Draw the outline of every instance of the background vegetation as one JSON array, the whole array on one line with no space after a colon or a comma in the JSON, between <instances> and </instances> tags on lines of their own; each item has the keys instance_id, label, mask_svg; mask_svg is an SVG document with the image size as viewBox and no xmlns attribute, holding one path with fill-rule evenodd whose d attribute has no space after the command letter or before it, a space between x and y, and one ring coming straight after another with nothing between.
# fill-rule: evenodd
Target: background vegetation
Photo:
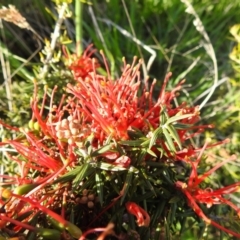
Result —
<instances>
[{"instance_id":1,"label":"background vegetation","mask_svg":"<svg viewBox=\"0 0 240 240\"><path fill-rule=\"evenodd\" d=\"M201 142L208 138L219 140L229 137L231 140L224 150L214 153L224 158L232 154L238 155L239 162L223 169L217 177L217 181L228 184L240 179L239 169L240 157L240 58L240 29L238 25L240 21L240 2L224 0L217 1L205 0L195 0L191 1L194 13L183 1L175 0L134 0L130 1L118 0L99 1L95 0L90 0L78 5L74 0L71 6L73 16L64 20L60 42L67 45L70 50L85 48L92 42L97 49L103 49L109 60L112 74L116 74L117 70L121 69L123 55L129 63L135 55L143 59L144 63L142 71L145 77L149 75L151 79L156 78L160 87L165 74L170 70L174 74L169 87L185 77L187 80L181 93L181 98L193 105L200 104L203 123L213 123L217 127L213 130L195 141ZM40 63L41 57L40 52L45 46L44 38L51 41L51 35L55 27L58 16L54 2L33 0L2 0L0 6L14 5L25 18L31 29L21 28L15 24L5 21L0 22L1 59L0 80L0 118L16 126L23 126L27 124L30 118L29 100L33 90L32 80L36 77L37 70L41 67ZM64 86L68 73L63 71L59 62L51 66L51 71L47 76L43 85L48 84L50 88L55 85ZM198 234L191 230L187 232L184 239L193 239L191 234ZM57 43L56 48L61 53L61 44ZM211 98L205 103L205 99L213 91ZM79 22L74 18L79 14ZM7 133L0 129L3 136ZM77 47L74 42L78 42ZM239 200L235 199L239 204Z\"/></svg>"}]
</instances>

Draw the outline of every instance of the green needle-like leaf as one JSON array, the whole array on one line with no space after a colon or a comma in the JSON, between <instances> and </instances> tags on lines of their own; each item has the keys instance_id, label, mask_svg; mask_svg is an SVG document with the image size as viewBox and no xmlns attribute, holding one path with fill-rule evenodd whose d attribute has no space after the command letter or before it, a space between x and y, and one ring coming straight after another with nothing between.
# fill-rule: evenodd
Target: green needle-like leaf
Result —
<instances>
[{"instance_id":1,"label":"green needle-like leaf","mask_svg":"<svg viewBox=\"0 0 240 240\"><path fill-rule=\"evenodd\" d=\"M124 182L123 194L121 198L120 205L124 204L123 203L125 198L130 186L132 185L132 182L133 172L129 170L126 177L125 184Z\"/></svg>"},{"instance_id":2,"label":"green needle-like leaf","mask_svg":"<svg viewBox=\"0 0 240 240\"><path fill-rule=\"evenodd\" d=\"M73 182L74 183L77 185L85 178L94 172L94 170L91 166L90 164L86 163L83 165L82 166L82 167L75 178Z\"/></svg>"},{"instance_id":3,"label":"green needle-like leaf","mask_svg":"<svg viewBox=\"0 0 240 240\"><path fill-rule=\"evenodd\" d=\"M120 166L116 166L109 163L101 162L92 162L91 164L94 168L98 168L103 170L114 171L114 172L121 171L125 171L128 169Z\"/></svg>"},{"instance_id":4,"label":"green needle-like leaf","mask_svg":"<svg viewBox=\"0 0 240 240\"><path fill-rule=\"evenodd\" d=\"M167 142L167 146L168 146L170 151L176 153L176 149L173 142L172 138L168 132L166 128L164 128L162 129L164 137L165 138Z\"/></svg>"},{"instance_id":5,"label":"green needle-like leaf","mask_svg":"<svg viewBox=\"0 0 240 240\"><path fill-rule=\"evenodd\" d=\"M183 115L177 115L170 118L166 121L166 125L176 122L180 120L188 118L194 116L194 114L187 114Z\"/></svg>"},{"instance_id":6,"label":"green needle-like leaf","mask_svg":"<svg viewBox=\"0 0 240 240\"><path fill-rule=\"evenodd\" d=\"M129 146L134 146L135 147L136 146L137 147L141 145L144 141L145 140L140 139L138 140L132 140L124 141L120 141L119 144Z\"/></svg>"},{"instance_id":7,"label":"green needle-like leaf","mask_svg":"<svg viewBox=\"0 0 240 240\"><path fill-rule=\"evenodd\" d=\"M101 155L110 150L112 150L112 146L113 145L109 144L107 145L106 145L102 147L91 153L91 157L95 157Z\"/></svg>"},{"instance_id":8,"label":"green needle-like leaf","mask_svg":"<svg viewBox=\"0 0 240 240\"><path fill-rule=\"evenodd\" d=\"M95 174L95 176L97 191L98 195L101 206L103 205L103 189L104 183L102 177L101 171L97 170Z\"/></svg>"},{"instance_id":9,"label":"green needle-like leaf","mask_svg":"<svg viewBox=\"0 0 240 240\"><path fill-rule=\"evenodd\" d=\"M169 132L171 137L173 138L178 145L179 149L182 149L181 141L177 132L175 128L173 128L175 127L171 125L167 125L166 128Z\"/></svg>"},{"instance_id":10,"label":"green needle-like leaf","mask_svg":"<svg viewBox=\"0 0 240 240\"><path fill-rule=\"evenodd\" d=\"M157 139L161 136L163 128L162 130L162 127L159 127L154 131L149 144L149 148L150 150L155 143Z\"/></svg>"}]
</instances>

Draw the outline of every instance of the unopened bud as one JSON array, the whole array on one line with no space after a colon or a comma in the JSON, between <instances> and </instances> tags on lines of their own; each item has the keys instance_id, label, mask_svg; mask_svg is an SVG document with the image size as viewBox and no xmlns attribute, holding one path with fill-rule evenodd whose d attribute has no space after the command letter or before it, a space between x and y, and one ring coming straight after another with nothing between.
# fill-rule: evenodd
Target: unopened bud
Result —
<instances>
[{"instance_id":1,"label":"unopened bud","mask_svg":"<svg viewBox=\"0 0 240 240\"><path fill-rule=\"evenodd\" d=\"M44 237L42 238L51 240L53 239L56 240L60 240L61 238L61 232L57 230L54 229L40 228L38 229L37 230L37 231L41 237Z\"/></svg>"},{"instance_id":2,"label":"unopened bud","mask_svg":"<svg viewBox=\"0 0 240 240\"><path fill-rule=\"evenodd\" d=\"M15 194L22 195L26 194L36 187L37 186L39 185L35 184L24 184L22 185L21 185L15 188L14 191Z\"/></svg>"},{"instance_id":3,"label":"unopened bud","mask_svg":"<svg viewBox=\"0 0 240 240\"><path fill-rule=\"evenodd\" d=\"M88 196L88 200L89 200L93 201L95 197L94 194L89 194Z\"/></svg>"},{"instance_id":4,"label":"unopened bud","mask_svg":"<svg viewBox=\"0 0 240 240\"><path fill-rule=\"evenodd\" d=\"M82 235L82 231L75 225L70 222L66 222L68 223L64 226L66 226L66 230L70 233L72 237L79 239Z\"/></svg>"},{"instance_id":5,"label":"unopened bud","mask_svg":"<svg viewBox=\"0 0 240 240\"><path fill-rule=\"evenodd\" d=\"M84 189L82 193L85 197L88 193L88 190L86 189Z\"/></svg>"},{"instance_id":6,"label":"unopened bud","mask_svg":"<svg viewBox=\"0 0 240 240\"><path fill-rule=\"evenodd\" d=\"M94 203L91 201L90 200L87 204L87 205L89 208L93 208L94 207Z\"/></svg>"},{"instance_id":7,"label":"unopened bud","mask_svg":"<svg viewBox=\"0 0 240 240\"><path fill-rule=\"evenodd\" d=\"M88 201L88 197L84 196L83 196L80 201L82 204L86 204Z\"/></svg>"},{"instance_id":8,"label":"unopened bud","mask_svg":"<svg viewBox=\"0 0 240 240\"><path fill-rule=\"evenodd\" d=\"M4 199L9 199L12 195L12 194L11 190L3 188L0 189L1 195Z\"/></svg>"},{"instance_id":9,"label":"unopened bud","mask_svg":"<svg viewBox=\"0 0 240 240\"><path fill-rule=\"evenodd\" d=\"M34 125L34 130L40 131L38 130L40 130L40 126L38 122L35 122Z\"/></svg>"},{"instance_id":10,"label":"unopened bud","mask_svg":"<svg viewBox=\"0 0 240 240\"><path fill-rule=\"evenodd\" d=\"M30 120L28 123L28 127L32 130L34 129L34 121Z\"/></svg>"}]
</instances>

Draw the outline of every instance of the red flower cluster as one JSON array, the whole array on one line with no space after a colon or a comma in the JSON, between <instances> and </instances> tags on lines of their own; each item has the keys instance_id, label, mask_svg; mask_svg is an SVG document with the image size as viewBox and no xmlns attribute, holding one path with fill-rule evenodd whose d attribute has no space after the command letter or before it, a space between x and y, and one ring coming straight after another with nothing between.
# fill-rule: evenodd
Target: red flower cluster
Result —
<instances>
[{"instance_id":1,"label":"red flower cluster","mask_svg":"<svg viewBox=\"0 0 240 240\"><path fill-rule=\"evenodd\" d=\"M203 152L206 146L199 150L188 143L190 139L212 125L194 126L199 120L199 112L198 107L190 107L183 103L177 106L172 103L184 81L182 81L171 91L166 90L167 84L172 74L167 73L158 97L154 100L153 91L156 84L156 79L148 89L148 80L142 81L140 74L141 62L134 58L132 65L126 64L125 59L121 76L115 80L110 74L106 59L101 51L105 65L106 76L101 75L97 70L100 65L97 60L91 57L93 53L91 46L80 56L65 54L67 59L67 66L72 72L75 83L66 85L67 98L64 95L58 107L53 104L54 94L58 88L53 89L50 101L49 112L45 117L43 113L47 97L47 88L40 107L37 95L37 86L35 82L35 90L31 106L33 114L30 124L30 129L26 130L10 127L1 122L0 123L13 130L19 132L23 136L12 140L6 140L0 145L11 145L18 154L9 155L9 158L18 164L20 175L13 177L4 175L0 176L7 182L15 185L17 190L8 194L8 202L1 201L1 205L8 209L7 213L0 213L1 224L6 227L9 222L19 226L18 230L24 228L34 231L41 231L26 224L40 211L51 217L54 221L58 221L73 236L77 238L81 237L81 230L65 219L65 203L71 189L71 183L51 185L60 176L80 165L89 163L89 157L92 162L106 164L101 169L110 171L114 168L120 171L143 167L147 161L165 161L172 160L183 161L191 165L192 171L187 184L178 180L174 185L185 194L190 207L205 221L232 235L239 237L240 235L207 218L196 202L203 203L210 207L214 204L226 203L240 214L238 208L222 195L238 191L239 182L215 191L209 188L203 189L198 185L224 163L221 163L201 176L196 173ZM136 216L138 227L150 225L150 217L144 209L129 199L125 206L128 212ZM113 234L112 225L110 227L89 229L86 234L96 231L103 231L102 236ZM14 218L17 214L20 220L26 213L30 214L21 222ZM61 207L61 214L56 214L54 209ZM197 160L193 160L199 151L202 151ZM124 182L124 190L130 187ZM145 153L137 155L137 151ZM119 198L128 194L123 193ZM89 155L95 151L95 155ZM107 168L109 164L111 168Z\"/></svg>"},{"instance_id":2,"label":"red flower cluster","mask_svg":"<svg viewBox=\"0 0 240 240\"><path fill-rule=\"evenodd\" d=\"M172 101L176 96L176 92L181 89L181 84L185 81L181 81L172 91L166 91L167 84L172 74L167 74L158 97L156 101L153 100L153 90L156 84L156 79L152 83L149 92L147 88L148 80L142 82L140 75L141 60L137 63L135 57L131 66L125 63L125 59L121 77L117 79L113 79L109 72L105 57L101 51L104 60L107 73L106 77L96 72L96 60L92 59L90 67L89 55L84 54L74 64L70 66L77 84L67 84L67 92L74 96L68 99L69 113L74 120L81 125L81 130L78 134L78 137L73 140L81 142L92 134L94 139L93 142L102 145L110 138L116 141L129 140L129 136L128 131L137 129L150 138L152 132L166 123L159 118L161 114L168 118L175 117L176 121L171 122L185 124L188 128L179 128L176 133L176 137L178 141L180 151L180 144L202 131L207 127L211 127L211 125L194 127L193 125L199 120L199 114L198 107L188 107L185 103L173 108ZM82 74L82 70L78 68L78 62L81 68L83 62L87 62L86 69L89 70L88 74ZM172 127L166 128L162 127L164 132L172 131ZM183 158L184 151L178 152ZM191 130L197 129L195 133L190 133ZM166 145L162 142L162 146Z\"/></svg>"},{"instance_id":3,"label":"red flower cluster","mask_svg":"<svg viewBox=\"0 0 240 240\"><path fill-rule=\"evenodd\" d=\"M202 155L204 151L208 144L205 144L200 153L196 161L187 161L191 166L192 170L189 178L187 183L179 181L176 182L176 187L180 189L185 195L187 199L189 205L199 217L203 219L207 224L211 224L220 229L228 233L234 235L232 236L240 237L240 233L237 233L231 230L208 218L203 212L197 203L201 203L206 205L209 208L216 204L222 204L230 206L234 210L240 218L240 208L238 207L227 198L224 197L224 195L228 195L235 192L239 191L240 182L235 183L228 186L219 188L215 190L208 187L204 189L200 185L204 180L219 168L223 165L230 161L235 160L235 156L232 156L231 158L219 163L211 169L206 172L200 176L198 176L198 166L200 162Z\"/></svg>"},{"instance_id":4,"label":"red flower cluster","mask_svg":"<svg viewBox=\"0 0 240 240\"><path fill-rule=\"evenodd\" d=\"M96 60L96 58L93 63L91 56L96 51L94 50L90 50L92 49L92 45L89 45L88 47L81 56L77 56L76 54L69 55L66 51L66 50L64 47L63 49L67 62L68 67L72 70L74 78L76 79L80 79L82 78L84 79L90 75L88 74L92 72L100 66Z\"/></svg>"}]
</instances>

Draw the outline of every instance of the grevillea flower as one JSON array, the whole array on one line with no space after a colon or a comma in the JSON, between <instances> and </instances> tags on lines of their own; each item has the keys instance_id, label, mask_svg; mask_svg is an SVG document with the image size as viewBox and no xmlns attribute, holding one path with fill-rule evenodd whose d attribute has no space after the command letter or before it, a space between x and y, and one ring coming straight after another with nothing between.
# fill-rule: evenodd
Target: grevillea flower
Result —
<instances>
[{"instance_id":1,"label":"grevillea flower","mask_svg":"<svg viewBox=\"0 0 240 240\"><path fill-rule=\"evenodd\" d=\"M57 138L56 123L60 121L64 111L61 108L61 102L58 108L52 104L55 88L52 95L50 103L50 112L44 116L43 111L45 105L47 93L46 89L40 109L39 107L39 101L37 97L37 85L35 82L35 89L33 98L31 103L32 111L32 118L29 124L29 128L21 128L11 127L1 122L0 123L11 130L15 131L17 137L13 139L5 139L0 145L3 146L9 145L16 150L14 153L7 153L8 159L15 162L15 170L17 174L13 176L6 174L0 176L4 181L1 185L11 185L13 190L8 189L4 190L6 201L1 201L0 207L5 210L0 216L0 220L6 224L12 223L17 225L12 229L17 233L24 228L38 232L38 228L32 228L26 225L27 222L31 222L40 212L50 216L56 221L68 228L71 224L64 219L64 213L61 216L53 211L62 207L62 212L64 212L63 201L64 197L64 191L69 188L60 184L53 186L52 184L55 179L65 173L67 167L72 165L76 160L76 156L74 152L74 145L62 142ZM76 236L79 237L81 233ZM73 229L75 226L71 226Z\"/></svg>"},{"instance_id":2,"label":"grevillea flower","mask_svg":"<svg viewBox=\"0 0 240 240\"><path fill-rule=\"evenodd\" d=\"M132 194L126 194L137 181L131 181L137 173L143 178L141 182L146 190L158 188L160 183L155 184L155 180L162 176L163 166L175 176L175 172L168 168L170 160L182 160L191 165L192 171L188 183L177 181L176 185L186 196L190 205L196 213L206 221L235 236L239 236L209 219L201 212L197 202L206 204L209 208L214 204L227 204L239 213L237 207L222 195L237 191L239 183L217 190L203 189L198 185L222 164L218 165L202 176L198 176L197 169L201 154L196 162L192 160L200 150L190 145L188 140L212 125L193 126L199 119L199 111L198 107L187 106L185 102L176 106L172 103L184 81L179 82L171 91L166 90L168 82L172 74L168 73L165 78L158 96L154 98L153 94L156 83L155 79L148 89L148 80L142 80L140 74L141 62L135 58L130 66L123 59L123 68L121 76L116 79L110 74L106 59L101 51L106 70L106 77L98 72L99 63L92 57L91 45L81 56L65 54L68 68L72 71L74 82L66 85L66 94L62 98L57 106L53 104L57 86L53 89L50 99L47 114L46 107L48 93L46 88L42 101L38 100L37 83L35 83L34 95L31 103L32 117L28 129L23 129L6 126L0 120L1 124L22 135L12 140L6 140L0 145L10 145L16 150L17 154L8 154L8 158L16 162L18 166L18 176L0 175L5 180L4 184L13 184L13 190L3 191L7 201L0 200L0 206L5 208L6 212L0 214L0 223L3 228L9 223L14 225L14 231L23 232L25 228L36 232L39 230L26 224L31 221L37 216L50 217L50 222L59 222L64 229L71 233L72 237L79 238L82 234L80 229L68 222L69 216L74 204L74 197L81 195L81 187L85 185L90 187L99 192L99 201L102 205L109 204L100 214L111 209L121 198L122 203ZM150 216L143 208L128 199L126 206L127 211L135 216L139 227L150 225ZM114 184L113 193L117 191L119 195L112 202L104 196L104 190L105 177ZM80 239L93 232L103 232L98 239L102 239L109 234L114 234L111 223L108 227L87 229ZM153 163L153 158L161 158L162 163L151 164L147 165L146 161ZM119 192L120 188L116 184L123 184L123 189ZM110 193L110 183L106 192ZM138 185L134 185L134 191L138 189ZM160 194L158 190L153 194ZM106 171L110 172L108 177Z\"/></svg>"},{"instance_id":3,"label":"grevillea flower","mask_svg":"<svg viewBox=\"0 0 240 240\"><path fill-rule=\"evenodd\" d=\"M122 74L118 79L113 79L109 72L107 62L102 52L101 53L104 60L107 73L107 77L98 74L95 65L95 59L92 60L92 71L84 78L78 78L74 77L77 82L75 85L69 83L66 91L74 97L68 99L69 103L73 110L74 114L78 119L81 124L83 130L79 134L82 140L88 137L91 132L95 142L101 145L110 137L116 141L126 140L130 139L128 131L137 129L147 136L151 132L157 129L162 123L159 116L161 111L165 111L169 118L176 116L186 115L186 118L182 118L177 122L187 125L192 125L199 120L199 111L197 107L187 107L185 103L174 108L172 102L177 93L181 88L181 84L185 81L181 81L175 88L170 91L166 91L166 87L172 73L167 74L158 97L156 101L153 100L153 91L156 81L153 81L149 91L147 89L147 79L143 84L140 75L141 59L137 64L137 59L134 58L132 65L127 65L124 59L124 64ZM177 130L180 141L184 142L195 134L200 132L207 126L203 126L196 129L195 133L191 134L187 133L191 127ZM163 142L160 143L164 146Z\"/></svg>"},{"instance_id":4,"label":"grevillea flower","mask_svg":"<svg viewBox=\"0 0 240 240\"><path fill-rule=\"evenodd\" d=\"M83 79L78 79L78 84L75 86L68 84L68 92L74 95L76 106L82 114L86 116L86 126L88 126L94 134L95 138L101 142L110 136L112 136L115 140L128 139L127 129L129 128L132 122L136 120L140 116L137 110L137 94L140 82L138 70L141 64L138 64L135 69L134 67L135 60L132 66L126 66L124 70L121 78L115 81L111 79L110 75L106 78L98 75L95 71L91 73L89 78Z\"/></svg>"},{"instance_id":5,"label":"grevillea flower","mask_svg":"<svg viewBox=\"0 0 240 240\"><path fill-rule=\"evenodd\" d=\"M205 173L199 176L197 171L202 155L204 151L208 144L205 144L200 153L196 161L187 161L191 164L192 170L190 176L187 183L179 181L176 182L176 187L180 189L185 195L187 199L189 205L199 217L203 219L207 224L211 224L220 229L228 233L234 235L232 236L240 237L240 233L237 233L221 225L207 217L203 212L197 203L201 203L206 205L209 208L216 204L222 204L227 205L236 211L237 215L240 217L240 208L238 207L227 198L224 197L224 195L228 195L235 192L239 191L240 182L235 183L228 186L219 188L215 190L208 187L203 189L200 185L204 180L219 168L223 165L235 159L235 156L234 156L219 163Z\"/></svg>"},{"instance_id":6,"label":"grevillea flower","mask_svg":"<svg viewBox=\"0 0 240 240\"><path fill-rule=\"evenodd\" d=\"M136 221L139 227L144 227L142 226L148 227L150 223L150 217L148 213L142 208L140 206L133 202L127 202L126 205L125 205L128 212L136 217L137 219Z\"/></svg>"},{"instance_id":7,"label":"grevillea flower","mask_svg":"<svg viewBox=\"0 0 240 240\"><path fill-rule=\"evenodd\" d=\"M53 98L56 88L53 90L50 103L50 111L45 117L43 113L45 105L47 94L47 88L45 91L43 99L41 103L41 108L39 108L39 101L37 97L37 84L35 81L35 86L34 95L31 103L32 111L32 118L29 124L29 128L13 128L9 126L4 125L22 136L11 140L5 139L2 145L10 145L27 161L19 160L17 156L11 157L14 161L18 162L24 162L25 168L30 169L41 170L44 175L57 171L64 165L63 160L64 159L69 163L74 161L75 157L73 153L73 145L71 144L66 145L66 144L59 140L55 125L60 121L63 114L64 114L64 110L61 109L61 104L60 102L59 107L53 106ZM4 124L0 122L0 124Z\"/></svg>"},{"instance_id":8,"label":"grevillea flower","mask_svg":"<svg viewBox=\"0 0 240 240\"><path fill-rule=\"evenodd\" d=\"M95 58L94 61L93 61L91 57L95 50L92 50L92 45L89 45L87 49L85 50L83 54L79 56L75 54L72 54L70 55L67 53L65 48L63 48L64 53L67 61L67 65L72 72L75 80L82 79L84 79L89 76L90 73L94 71L94 69L98 68L100 66Z\"/></svg>"},{"instance_id":9,"label":"grevillea flower","mask_svg":"<svg viewBox=\"0 0 240 240\"><path fill-rule=\"evenodd\" d=\"M51 204L53 204L54 199L53 197L50 201L49 197L43 196L38 196L39 202L35 199L24 196L20 196L24 194L23 189L18 188L18 191L12 192L8 190L8 195L9 201L5 204L5 208L6 212L4 214L0 214L0 220L5 220L16 225L15 231L19 230L22 228L28 229L33 231L38 232L38 229L27 224L27 221L32 219L34 215L35 209L44 213L49 216L49 221L54 221L61 227L65 228L73 237L78 238L82 235L82 231L76 226L70 222L66 220L61 216L55 212L51 210ZM27 215L25 214L29 215L23 219L25 220L22 222L15 220L16 217L21 219L21 216ZM46 201L48 202L44 207L43 203ZM26 186L23 187L26 189ZM18 192L19 194L14 193Z\"/></svg>"}]
</instances>

